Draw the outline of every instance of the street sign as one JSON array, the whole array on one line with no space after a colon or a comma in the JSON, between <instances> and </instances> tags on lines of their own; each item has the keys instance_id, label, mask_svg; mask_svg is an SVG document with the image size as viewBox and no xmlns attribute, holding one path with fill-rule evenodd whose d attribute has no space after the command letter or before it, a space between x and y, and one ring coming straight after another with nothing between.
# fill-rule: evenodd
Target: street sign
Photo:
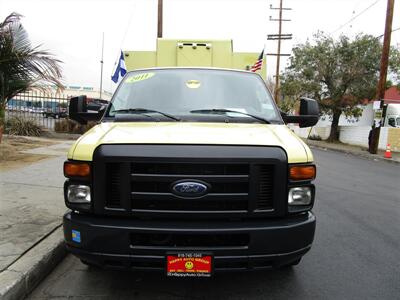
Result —
<instances>
[{"instance_id":1,"label":"street sign","mask_svg":"<svg viewBox=\"0 0 400 300\"><path fill-rule=\"evenodd\" d=\"M381 102L379 99L378 101L374 101L373 104L373 110L379 110L381 107Z\"/></svg>"}]
</instances>

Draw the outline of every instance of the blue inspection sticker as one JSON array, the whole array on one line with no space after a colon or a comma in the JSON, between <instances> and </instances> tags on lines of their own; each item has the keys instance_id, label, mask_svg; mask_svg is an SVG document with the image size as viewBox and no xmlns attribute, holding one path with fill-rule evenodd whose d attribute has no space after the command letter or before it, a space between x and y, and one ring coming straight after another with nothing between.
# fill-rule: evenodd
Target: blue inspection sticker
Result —
<instances>
[{"instance_id":1,"label":"blue inspection sticker","mask_svg":"<svg viewBox=\"0 0 400 300\"><path fill-rule=\"evenodd\" d=\"M72 230L72 239L74 242L81 243L81 240L80 231L74 230Z\"/></svg>"}]
</instances>

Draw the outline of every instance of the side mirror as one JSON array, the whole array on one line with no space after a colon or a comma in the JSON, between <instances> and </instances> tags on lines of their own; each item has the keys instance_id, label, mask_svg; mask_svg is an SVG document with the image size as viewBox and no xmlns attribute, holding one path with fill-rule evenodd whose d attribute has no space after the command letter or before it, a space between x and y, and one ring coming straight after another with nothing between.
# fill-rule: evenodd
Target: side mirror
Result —
<instances>
[{"instance_id":1,"label":"side mirror","mask_svg":"<svg viewBox=\"0 0 400 300\"><path fill-rule=\"evenodd\" d=\"M313 99L305 98L301 98L300 101L300 115L308 115L319 116L319 107L318 102Z\"/></svg>"},{"instance_id":2,"label":"side mirror","mask_svg":"<svg viewBox=\"0 0 400 300\"><path fill-rule=\"evenodd\" d=\"M306 98L301 98L300 101L300 115L291 115L281 114L283 119L285 123L298 123L300 128L309 127L313 126L318 122L319 118L319 107L318 102L312 99Z\"/></svg>"},{"instance_id":3,"label":"side mirror","mask_svg":"<svg viewBox=\"0 0 400 300\"><path fill-rule=\"evenodd\" d=\"M99 121L102 117L104 110L103 110L88 112L87 105L87 97L84 95L80 96L79 96L71 98L69 102L69 115L70 119L74 120L81 124L85 125L89 121Z\"/></svg>"}]
</instances>

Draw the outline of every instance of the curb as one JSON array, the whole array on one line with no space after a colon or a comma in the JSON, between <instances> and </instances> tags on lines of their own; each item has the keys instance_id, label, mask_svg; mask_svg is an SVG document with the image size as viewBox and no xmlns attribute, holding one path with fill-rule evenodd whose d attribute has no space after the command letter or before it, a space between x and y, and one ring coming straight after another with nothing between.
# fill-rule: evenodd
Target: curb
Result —
<instances>
[{"instance_id":1,"label":"curb","mask_svg":"<svg viewBox=\"0 0 400 300\"><path fill-rule=\"evenodd\" d=\"M305 143L312 148L315 148L323 150L327 150L344 153L365 158L370 160L377 161L383 161L394 164L400 164L400 161L396 160L392 160L386 159L378 155L360 153L360 152L343 149L326 147L322 145L317 145L313 143L309 143Z\"/></svg>"},{"instance_id":2,"label":"curb","mask_svg":"<svg viewBox=\"0 0 400 300\"><path fill-rule=\"evenodd\" d=\"M62 133L60 133L52 132L48 131L49 132L45 132L40 136L30 136L7 134L3 133L3 138L5 137L9 137L24 138L32 140L76 140L82 136L83 134Z\"/></svg>"},{"instance_id":3,"label":"curb","mask_svg":"<svg viewBox=\"0 0 400 300\"><path fill-rule=\"evenodd\" d=\"M65 257L66 253L64 242L62 225L61 225L49 235L37 244L6 269L0 273L0 299L5 300L12 300L23 299L41 282L44 277L48 275L61 260Z\"/></svg>"},{"instance_id":4,"label":"curb","mask_svg":"<svg viewBox=\"0 0 400 300\"><path fill-rule=\"evenodd\" d=\"M7 139L20 138L27 140L36 141L59 141L57 142L64 141L72 141L76 140L81 136L75 135L54 135L36 137L32 136L11 135L7 134L3 134L3 139Z\"/></svg>"}]
</instances>

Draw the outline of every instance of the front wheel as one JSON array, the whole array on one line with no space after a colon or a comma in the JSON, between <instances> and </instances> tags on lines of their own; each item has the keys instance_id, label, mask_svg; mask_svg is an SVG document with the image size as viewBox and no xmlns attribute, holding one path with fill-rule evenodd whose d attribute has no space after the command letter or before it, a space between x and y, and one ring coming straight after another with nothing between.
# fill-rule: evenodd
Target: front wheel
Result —
<instances>
[{"instance_id":1,"label":"front wheel","mask_svg":"<svg viewBox=\"0 0 400 300\"><path fill-rule=\"evenodd\" d=\"M296 259L297 260L291 262L287 264L282 266L281 268L289 268L293 267L297 265L301 262L301 258L300 258Z\"/></svg>"},{"instance_id":2,"label":"front wheel","mask_svg":"<svg viewBox=\"0 0 400 300\"><path fill-rule=\"evenodd\" d=\"M301 258L299 258L289 263L275 267L273 268L278 269L289 269L299 264L301 260Z\"/></svg>"},{"instance_id":3,"label":"front wheel","mask_svg":"<svg viewBox=\"0 0 400 300\"><path fill-rule=\"evenodd\" d=\"M89 267L90 268L98 268L98 266L85 260L81 259L80 258L81 263Z\"/></svg>"},{"instance_id":4,"label":"front wheel","mask_svg":"<svg viewBox=\"0 0 400 300\"><path fill-rule=\"evenodd\" d=\"M298 259L294 261L287 265L290 266L294 266L298 265L301 261L301 258L298 258Z\"/></svg>"}]
</instances>

